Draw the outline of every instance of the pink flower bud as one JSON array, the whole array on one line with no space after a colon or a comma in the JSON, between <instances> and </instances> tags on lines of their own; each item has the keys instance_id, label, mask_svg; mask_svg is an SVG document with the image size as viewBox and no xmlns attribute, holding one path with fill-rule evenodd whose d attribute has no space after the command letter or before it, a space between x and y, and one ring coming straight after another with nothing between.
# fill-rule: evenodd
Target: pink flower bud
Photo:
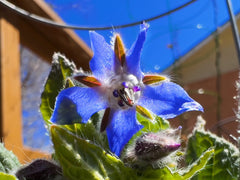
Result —
<instances>
[{"instance_id":1,"label":"pink flower bud","mask_svg":"<svg viewBox=\"0 0 240 180\"><path fill-rule=\"evenodd\" d=\"M181 146L180 141L181 127L178 128L174 130L173 129L169 129L155 133L152 132L146 133L137 138L133 146L128 149L125 156L125 159L130 159L134 161L135 162L145 162L145 164L151 164L158 161L163 158L167 157L168 155L177 150Z\"/></svg>"}]
</instances>

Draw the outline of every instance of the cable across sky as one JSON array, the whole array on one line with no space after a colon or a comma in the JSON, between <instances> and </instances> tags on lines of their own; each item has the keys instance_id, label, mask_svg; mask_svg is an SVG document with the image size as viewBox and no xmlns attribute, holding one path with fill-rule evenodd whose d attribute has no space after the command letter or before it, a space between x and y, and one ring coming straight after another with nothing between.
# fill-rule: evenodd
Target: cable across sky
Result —
<instances>
[{"instance_id":1,"label":"cable across sky","mask_svg":"<svg viewBox=\"0 0 240 180\"><path fill-rule=\"evenodd\" d=\"M31 13L11 3L6 0L0 0L0 3L6 7L20 15L29 19L35 21L49 25L61 28L65 28L79 30L88 30L86 31L93 30L107 30L124 28L133 26L141 24L143 22L149 22L160 18L171 14L191 4L195 2L197 0L191 0L188 2L176 8L158 15L153 17L130 23L126 24L109 26L96 27L78 26L66 24L58 23L49 19Z\"/></svg>"}]
</instances>

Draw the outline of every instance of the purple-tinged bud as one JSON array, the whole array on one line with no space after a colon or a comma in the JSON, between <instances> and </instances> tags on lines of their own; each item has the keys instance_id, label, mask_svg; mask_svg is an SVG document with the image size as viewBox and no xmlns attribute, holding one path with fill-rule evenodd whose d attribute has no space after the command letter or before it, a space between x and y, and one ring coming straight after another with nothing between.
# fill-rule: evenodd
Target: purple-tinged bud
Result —
<instances>
[{"instance_id":1,"label":"purple-tinged bud","mask_svg":"<svg viewBox=\"0 0 240 180\"><path fill-rule=\"evenodd\" d=\"M159 159L168 155L179 148L181 145L181 144L176 142L174 138L166 136L162 136L162 134L158 133L150 133L152 132L141 135L136 141L135 148L135 154L138 158L139 159L146 161L155 161Z\"/></svg>"},{"instance_id":2,"label":"purple-tinged bud","mask_svg":"<svg viewBox=\"0 0 240 180\"><path fill-rule=\"evenodd\" d=\"M130 162L134 164L144 163L145 164L151 164L153 165L160 161L162 161L168 157L174 155L173 151L174 152L180 148L181 144L180 145L181 126L180 126L176 129L169 129L165 130L155 133L152 132L146 133L137 138L133 144L133 146L130 146L127 150L124 159L126 162Z\"/></svg>"}]
</instances>

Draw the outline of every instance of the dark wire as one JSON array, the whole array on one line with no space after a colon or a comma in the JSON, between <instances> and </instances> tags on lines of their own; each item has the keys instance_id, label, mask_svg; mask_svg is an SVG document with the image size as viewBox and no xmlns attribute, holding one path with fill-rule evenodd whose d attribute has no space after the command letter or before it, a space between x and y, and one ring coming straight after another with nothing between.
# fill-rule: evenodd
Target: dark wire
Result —
<instances>
[{"instance_id":1,"label":"dark wire","mask_svg":"<svg viewBox=\"0 0 240 180\"><path fill-rule=\"evenodd\" d=\"M77 26L65 24L58 23L46 18L36 15L24 10L9 2L5 0L0 0L0 3L6 7L22 16L23 16L31 20L46 24L57 27L62 28L66 28L78 30L107 30L124 28L141 24L143 22L149 22L160 18L170 14L179 10L191 4L197 0L191 0L188 2L174 9L156 16L146 19L140 20L142 21L137 21L132 23L120 25L113 26L97 27L91 27Z\"/></svg>"}]
</instances>

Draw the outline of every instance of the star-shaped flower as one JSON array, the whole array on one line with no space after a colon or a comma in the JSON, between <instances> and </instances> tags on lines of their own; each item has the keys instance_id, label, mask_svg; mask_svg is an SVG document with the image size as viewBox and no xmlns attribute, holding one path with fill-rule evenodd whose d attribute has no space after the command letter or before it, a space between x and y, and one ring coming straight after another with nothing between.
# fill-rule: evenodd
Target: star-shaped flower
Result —
<instances>
[{"instance_id":1,"label":"star-shaped flower","mask_svg":"<svg viewBox=\"0 0 240 180\"><path fill-rule=\"evenodd\" d=\"M136 120L136 110L151 119L151 112L165 119L172 118L185 112L194 110L203 111L202 106L191 98L188 95L180 86L172 82L166 77L154 74L145 75L140 68L140 56L146 36L148 25L143 23L140 27L140 32L136 41L132 46L129 51L125 52L123 44L118 33L115 37L113 45L108 44L102 36L95 32L90 32L91 45L94 55L90 63L90 67L92 72L91 76L83 74L76 76L74 78L87 86L85 87L71 87L60 92L56 100L55 108L51 118L51 122L59 124L71 124L79 121L79 115L81 118L81 123L87 123L91 116L98 111L106 109L101 124L100 131L106 130L110 148L110 150L118 156L120 156L121 151L125 145L131 138L136 133L144 127Z\"/></svg>"}]
</instances>

